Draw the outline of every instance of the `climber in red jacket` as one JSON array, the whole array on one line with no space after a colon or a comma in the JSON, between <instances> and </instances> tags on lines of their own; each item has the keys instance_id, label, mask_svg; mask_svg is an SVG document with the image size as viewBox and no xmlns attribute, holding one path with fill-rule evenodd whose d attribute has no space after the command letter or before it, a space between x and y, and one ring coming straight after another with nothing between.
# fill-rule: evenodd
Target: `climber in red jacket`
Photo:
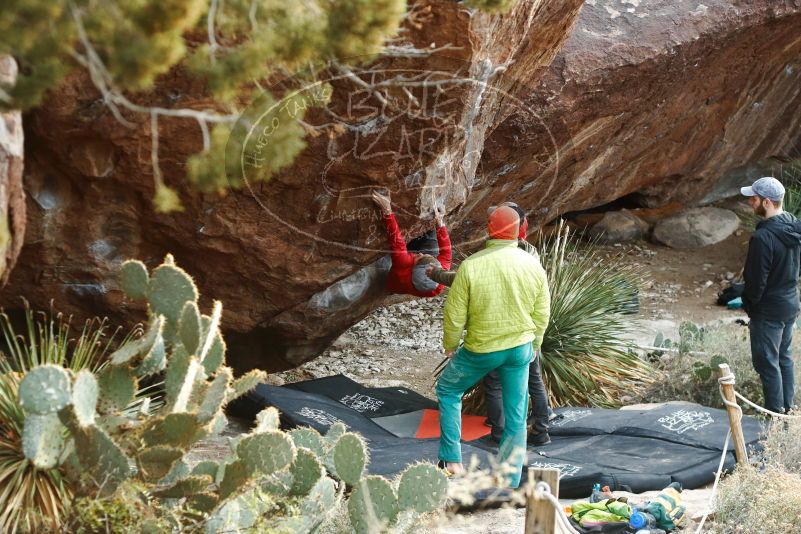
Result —
<instances>
[{"instance_id":1,"label":"climber in red jacket","mask_svg":"<svg viewBox=\"0 0 801 534\"><path fill-rule=\"evenodd\" d=\"M392 266L386 280L386 289L392 293L413 295L420 297L432 297L438 295L444 290L445 286L430 279L426 274L426 267L430 265L439 266L447 270L451 264L451 245L447 229L444 224L444 209L438 205L435 209L436 228L436 242L432 234L415 240L408 245L412 250L408 250L392 210L390 196L375 191L371 194L373 200L381 210L386 227L391 250ZM436 259L432 254L437 254Z\"/></svg>"}]
</instances>

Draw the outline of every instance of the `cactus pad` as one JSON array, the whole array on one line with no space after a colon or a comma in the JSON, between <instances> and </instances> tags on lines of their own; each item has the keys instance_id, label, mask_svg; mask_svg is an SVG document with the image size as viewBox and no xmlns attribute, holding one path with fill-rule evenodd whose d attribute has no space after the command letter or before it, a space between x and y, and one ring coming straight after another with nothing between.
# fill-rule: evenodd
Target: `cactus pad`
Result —
<instances>
[{"instance_id":1,"label":"cactus pad","mask_svg":"<svg viewBox=\"0 0 801 534\"><path fill-rule=\"evenodd\" d=\"M93 424L95 419L95 413L97 405L99 388L97 380L91 372L86 369L82 369L77 373L73 387L72 402L74 411L78 424L82 426L87 426Z\"/></svg>"},{"instance_id":2,"label":"cactus pad","mask_svg":"<svg viewBox=\"0 0 801 534\"><path fill-rule=\"evenodd\" d=\"M212 483L212 479L207 475L201 475L197 476L190 476L180 479L171 486L163 489L151 492L152 495L159 498L180 498L185 497L203 492Z\"/></svg>"},{"instance_id":3,"label":"cactus pad","mask_svg":"<svg viewBox=\"0 0 801 534\"><path fill-rule=\"evenodd\" d=\"M209 492L202 492L193 495L187 499L186 504L189 508L205 513L211 512L219 502L219 498L215 493Z\"/></svg>"},{"instance_id":4,"label":"cactus pad","mask_svg":"<svg viewBox=\"0 0 801 534\"><path fill-rule=\"evenodd\" d=\"M165 263L155 269L152 273L149 284L147 297L153 313L163 315L174 329L177 325L186 302L198 300L198 291L191 277L183 270L173 264L169 264Z\"/></svg>"},{"instance_id":5,"label":"cactus pad","mask_svg":"<svg viewBox=\"0 0 801 534\"><path fill-rule=\"evenodd\" d=\"M219 411L215 416L211 422L208 426L209 430L209 435L218 435L224 430L225 430L228 424L228 420L223 411Z\"/></svg>"},{"instance_id":6,"label":"cactus pad","mask_svg":"<svg viewBox=\"0 0 801 534\"><path fill-rule=\"evenodd\" d=\"M165 344L163 337L159 334L156 341L135 370L135 374L140 377L151 375L161 372L166 366L167 361Z\"/></svg>"},{"instance_id":7,"label":"cactus pad","mask_svg":"<svg viewBox=\"0 0 801 534\"><path fill-rule=\"evenodd\" d=\"M253 432L257 433L274 430L279 430L280 426L280 418L278 410L274 407L268 407L259 412L256 417L256 426Z\"/></svg>"},{"instance_id":8,"label":"cactus pad","mask_svg":"<svg viewBox=\"0 0 801 534\"><path fill-rule=\"evenodd\" d=\"M317 457L323 457L325 453L323 437L314 429L307 427L301 427L290 430L289 434L296 447L304 447L312 451Z\"/></svg>"},{"instance_id":9,"label":"cactus pad","mask_svg":"<svg viewBox=\"0 0 801 534\"><path fill-rule=\"evenodd\" d=\"M189 358L189 363L178 393L172 406L172 412L177 413L186 412L189 406L193 391L198 384L200 376L202 378L202 367L198 359L194 356ZM203 387L205 383L200 382Z\"/></svg>"},{"instance_id":10,"label":"cactus pad","mask_svg":"<svg viewBox=\"0 0 801 534\"><path fill-rule=\"evenodd\" d=\"M142 300L146 298L147 294L149 279L147 268L141 261L135 260L127 260L122 265L120 271L120 282L123 290L128 298L134 300Z\"/></svg>"},{"instance_id":11,"label":"cactus pad","mask_svg":"<svg viewBox=\"0 0 801 534\"><path fill-rule=\"evenodd\" d=\"M218 476L222 470L219 464L215 461L208 460L200 462L192 468L191 475L199 476L200 475L206 475L211 477L213 482L217 481Z\"/></svg>"},{"instance_id":12,"label":"cactus pad","mask_svg":"<svg viewBox=\"0 0 801 534\"><path fill-rule=\"evenodd\" d=\"M227 394L229 390L228 384L231 382L231 372L229 368L223 368L215 377L207 389L198 411L197 415L200 422L205 423L213 419L219 410L223 408Z\"/></svg>"},{"instance_id":13,"label":"cactus pad","mask_svg":"<svg viewBox=\"0 0 801 534\"><path fill-rule=\"evenodd\" d=\"M218 331L222 313L222 302L215 300L213 304L213 311L209 323L205 327L204 333L202 337L198 354L200 361L203 361L207 355Z\"/></svg>"},{"instance_id":14,"label":"cactus pad","mask_svg":"<svg viewBox=\"0 0 801 534\"><path fill-rule=\"evenodd\" d=\"M153 418L145 423L142 436L146 446L166 445L186 450L198 440L205 436L206 431L200 423L194 414L184 413L172 413L162 418Z\"/></svg>"},{"instance_id":15,"label":"cactus pad","mask_svg":"<svg viewBox=\"0 0 801 534\"><path fill-rule=\"evenodd\" d=\"M337 422L330 426L325 434L324 439L328 446L331 447L336 444L336 443L340 438L343 435L347 432L347 428L345 424L341 422Z\"/></svg>"},{"instance_id":16,"label":"cactus pad","mask_svg":"<svg viewBox=\"0 0 801 534\"><path fill-rule=\"evenodd\" d=\"M175 463L170 471L158 483L165 486L173 484L179 480L188 476L191 474L191 470L187 463L182 459L175 462Z\"/></svg>"},{"instance_id":17,"label":"cactus pad","mask_svg":"<svg viewBox=\"0 0 801 534\"><path fill-rule=\"evenodd\" d=\"M56 413L41 415L31 414L26 416L22 436L22 449L25 456L39 469L52 469L59 463L59 459L64 447L63 427Z\"/></svg>"},{"instance_id":18,"label":"cactus pad","mask_svg":"<svg viewBox=\"0 0 801 534\"><path fill-rule=\"evenodd\" d=\"M402 473L398 485L398 499L400 508L404 510L412 510L419 513L431 512L441 507L444 503L447 496L448 481L444 472L432 464L419 463L410 466Z\"/></svg>"},{"instance_id":19,"label":"cactus pad","mask_svg":"<svg viewBox=\"0 0 801 534\"><path fill-rule=\"evenodd\" d=\"M247 436L240 441L237 447L237 453L244 464L248 473L252 475L256 473L271 474L289 466L294 459L296 450L292 441L286 434L276 431L270 431Z\"/></svg>"},{"instance_id":20,"label":"cactus pad","mask_svg":"<svg viewBox=\"0 0 801 534\"><path fill-rule=\"evenodd\" d=\"M293 477L289 470L282 470L270 475L260 478L260 486L261 490L278 497L285 497L289 496L293 483Z\"/></svg>"},{"instance_id":21,"label":"cactus pad","mask_svg":"<svg viewBox=\"0 0 801 534\"><path fill-rule=\"evenodd\" d=\"M233 390L228 398L228 402L233 400L248 392L266 379L267 375L264 371L258 370L253 370L236 379L232 386Z\"/></svg>"},{"instance_id":22,"label":"cactus pad","mask_svg":"<svg viewBox=\"0 0 801 534\"><path fill-rule=\"evenodd\" d=\"M140 471L140 475L147 480L156 481L165 477L171 470L175 464L184 454L182 450L172 447L160 445L144 449L137 455L137 461Z\"/></svg>"},{"instance_id":23,"label":"cactus pad","mask_svg":"<svg viewBox=\"0 0 801 534\"><path fill-rule=\"evenodd\" d=\"M200 346L201 338L201 323L200 312L196 302L193 300L185 303L180 316L178 331L181 342L189 354L196 355Z\"/></svg>"},{"instance_id":24,"label":"cactus pad","mask_svg":"<svg viewBox=\"0 0 801 534\"><path fill-rule=\"evenodd\" d=\"M323 476L313 487L301 505L301 508L304 514L321 517L334 509L337 499L337 494L335 484L333 480Z\"/></svg>"},{"instance_id":25,"label":"cactus pad","mask_svg":"<svg viewBox=\"0 0 801 534\"><path fill-rule=\"evenodd\" d=\"M47 364L35 367L26 374L19 384L18 393L21 406L28 414L44 415L57 412L70 403L72 390L70 377L66 370L59 366Z\"/></svg>"},{"instance_id":26,"label":"cactus pad","mask_svg":"<svg viewBox=\"0 0 801 534\"><path fill-rule=\"evenodd\" d=\"M123 365L139 357L144 356L150 352L157 340L162 334L164 322L163 318L159 316L153 316L149 323L147 329L141 337L131 340L127 342L111 354L110 359L111 365Z\"/></svg>"},{"instance_id":27,"label":"cactus pad","mask_svg":"<svg viewBox=\"0 0 801 534\"><path fill-rule=\"evenodd\" d=\"M215 373L218 368L225 363L226 345L221 334L217 332L209 350L202 362L207 375L211 375Z\"/></svg>"},{"instance_id":28,"label":"cactus pad","mask_svg":"<svg viewBox=\"0 0 801 534\"><path fill-rule=\"evenodd\" d=\"M333 449L333 461L335 473L338 478L350 486L355 486L364 474L367 463L367 449L363 439L356 434L348 432L340 437Z\"/></svg>"},{"instance_id":29,"label":"cactus pad","mask_svg":"<svg viewBox=\"0 0 801 534\"><path fill-rule=\"evenodd\" d=\"M165 377L165 383L166 401L168 405L174 405L185 379L190 363L190 356L180 344L174 350L168 362Z\"/></svg>"},{"instance_id":30,"label":"cactus pad","mask_svg":"<svg viewBox=\"0 0 801 534\"><path fill-rule=\"evenodd\" d=\"M98 377L99 393L99 410L103 413L109 413L125 409L133 400L137 389L137 383L130 369L125 366L106 366L100 373Z\"/></svg>"},{"instance_id":31,"label":"cactus pad","mask_svg":"<svg viewBox=\"0 0 801 534\"><path fill-rule=\"evenodd\" d=\"M248 471L243 461L237 460L224 466L224 471L222 479L219 485L219 493L221 499L225 499L235 492L243 487L247 483L250 478Z\"/></svg>"},{"instance_id":32,"label":"cactus pad","mask_svg":"<svg viewBox=\"0 0 801 534\"><path fill-rule=\"evenodd\" d=\"M289 468L293 478L290 494L295 495L306 495L324 475L324 468L313 452L305 448L301 448L297 450L295 459Z\"/></svg>"},{"instance_id":33,"label":"cactus pad","mask_svg":"<svg viewBox=\"0 0 801 534\"><path fill-rule=\"evenodd\" d=\"M92 425L83 429L79 428L71 428L72 434L75 441L75 448L80 463L89 473L93 480L99 485L102 494L107 495L113 493L117 486L131 475L130 463L128 458L112 439L99 427Z\"/></svg>"},{"instance_id":34,"label":"cactus pad","mask_svg":"<svg viewBox=\"0 0 801 534\"><path fill-rule=\"evenodd\" d=\"M369 534L385 531L396 519L399 512L397 498L389 481L379 476L369 476L358 483L352 493L348 502L348 510L351 523L357 534Z\"/></svg>"},{"instance_id":35,"label":"cactus pad","mask_svg":"<svg viewBox=\"0 0 801 534\"><path fill-rule=\"evenodd\" d=\"M275 527L281 532L306 533L311 533L315 532L336 507L337 495L333 480L322 477L307 496L300 502L300 515L279 520Z\"/></svg>"}]
</instances>

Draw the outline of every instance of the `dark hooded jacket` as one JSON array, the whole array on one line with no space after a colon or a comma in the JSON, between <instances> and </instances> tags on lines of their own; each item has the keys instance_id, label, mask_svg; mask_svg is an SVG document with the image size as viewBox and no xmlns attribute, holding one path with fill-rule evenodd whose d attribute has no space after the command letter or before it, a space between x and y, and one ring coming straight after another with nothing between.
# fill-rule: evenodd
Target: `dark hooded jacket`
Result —
<instances>
[{"instance_id":1,"label":"dark hooded jacket","mask_svg":"<svg viewBox=\"0 0 801 534\"><path fill-rule=\"evenodd\" d=\"M799 269L801 265L801 221L797 220L792 214L784 212L759 223L750 240L744 272L743 308L752 319L765 319L787 321L795 318L799 313L799 294L798 287Z\"/></svg>"}]
</instances>

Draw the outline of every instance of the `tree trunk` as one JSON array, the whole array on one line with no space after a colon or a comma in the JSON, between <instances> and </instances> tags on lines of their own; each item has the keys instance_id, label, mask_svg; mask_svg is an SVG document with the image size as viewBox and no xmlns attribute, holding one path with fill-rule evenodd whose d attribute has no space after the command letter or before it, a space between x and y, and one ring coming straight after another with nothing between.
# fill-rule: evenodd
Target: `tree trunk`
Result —
<instances>
[{"instance_id":1,"label":"tree trunk","mask_svg":"<svg viewBox=\"0 0 801 534\"><path fill-rule=\"evenodd\" d=\"M0 112L0 287L5 286L20 252L24 238L26 215L25 197L23 189L23 140L22 117L20 110ZM17 64L11 56L0 54L0 87L14 85L17 74Z\"/></svg>"}]
</instances>

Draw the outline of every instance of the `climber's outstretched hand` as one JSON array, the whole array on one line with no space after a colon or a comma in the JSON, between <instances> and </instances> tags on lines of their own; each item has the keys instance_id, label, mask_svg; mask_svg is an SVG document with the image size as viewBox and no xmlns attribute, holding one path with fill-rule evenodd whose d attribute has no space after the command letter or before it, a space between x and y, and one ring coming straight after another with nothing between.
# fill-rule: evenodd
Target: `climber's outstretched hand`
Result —
<instances>
[{"instance_id":1,"label":"climber's outstretched hand","mask_svg":"<svg viewBox=\"0 0 801 534\"><path fill-rule=\"evenodd\" d=\"M440 227L444 226L444 222L445 210L443 205L437 204L434 208L434 215L436 222L437 226Z\"/></svg>"},{"instance_id":2,"label":"climber's outstretched hand","mask_svg":"<svg viewBox=\"0 0 801 534\"><path fill-rule=\"evenodd\" d=\"M384 215L388 215L392 213L391 201L389 193L383 194L375 190L372 193L372 199L376 205L377 205Z\"/></svg>"}]
</instances>

